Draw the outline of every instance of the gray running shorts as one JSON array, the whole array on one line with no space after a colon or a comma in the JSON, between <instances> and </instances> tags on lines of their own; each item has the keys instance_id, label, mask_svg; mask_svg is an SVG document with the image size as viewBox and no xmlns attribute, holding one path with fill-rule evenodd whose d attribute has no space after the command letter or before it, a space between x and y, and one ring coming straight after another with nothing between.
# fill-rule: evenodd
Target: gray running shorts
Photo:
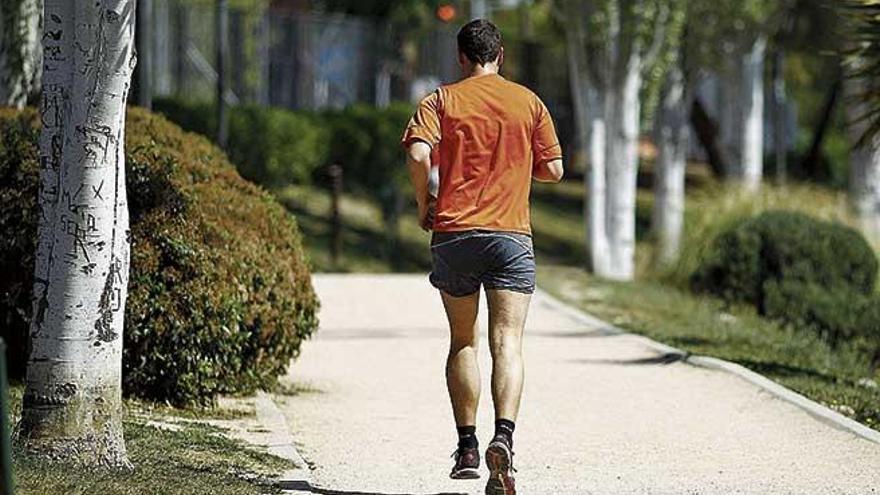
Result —
<instances>
[{"instance_id":1,"label":"gray running shorts","mask_svg":"<svg viewBox=\"0 0 880 495\"><path fill-rule=\"evenodd\" d=\"M508 290L532 295L535 289L535 261L533 244L530 236L518 233L477 230L459 232L438 232L433 234L431 245L433 268L430 278L431 285L455 298L472 294L478 291L481 285L487 289Z\"/></svg>"}]
</instances>

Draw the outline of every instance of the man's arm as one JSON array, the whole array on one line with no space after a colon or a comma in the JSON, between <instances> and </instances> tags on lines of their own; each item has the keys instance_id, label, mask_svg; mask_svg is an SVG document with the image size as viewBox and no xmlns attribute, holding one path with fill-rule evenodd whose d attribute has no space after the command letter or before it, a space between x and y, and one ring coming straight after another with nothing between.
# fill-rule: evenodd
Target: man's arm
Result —
<instances>
[{"instance_id":1,"label":"man's arm","mask_svg":"<svg viewBox=\"0 0 880 495\"><path fill-rule=\"evenodd\" d=\"M429 230L428 220L430 220L430 210L431 208L428 181L431 164L431 147L426 143L419 140L415 140L407 147L407 164L414 189L418 208L419 222L423 229Z\"/></svg>"},{"instance_id":2,"label":"man's arm","mask_svg":"<svg viewBox=\"0 0 880 495\"><path fill-rule=\"evenodd\" d=\"M564 174L563 163L562 159L557 159L545 162L544 162L537 165L533 170L533 179L538 182L547 183L556 183L560 182Z\"/></svg>"}]
</instances>

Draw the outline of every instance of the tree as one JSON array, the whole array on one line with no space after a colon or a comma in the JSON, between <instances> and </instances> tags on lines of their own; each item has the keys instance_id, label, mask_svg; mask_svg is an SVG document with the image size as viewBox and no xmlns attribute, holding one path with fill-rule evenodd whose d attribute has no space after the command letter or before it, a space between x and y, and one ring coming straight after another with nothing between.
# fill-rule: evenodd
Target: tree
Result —
<instances>
[{"instance_id":1,"label":"tree","mask_svg":"<svg viewBox=\"0 0 880 495\"><path fill-rule=\"evenodd\" d=\"M692 59L695 67L715 73L719 79L720 105L718 120L720 162L725 167L724 176L740 183L748 190L755 190L760 186L763 176L764 138L764 69L769 34L774 33L783 22L793 0L770 2L762 0L691 0L688 7L689 29L688 57Z\"/></svg>"},{"instance_id":2,"label":"tree","mask_svg":"<svg viewBox=\"0 0 880 495\"><path fill-rule=\"evenodd\" d=\"M41 17L40 0L3 0L0 4L0 106L12 106L20 109L26 105L29 96L38 90L41 66L41 53L39 49L39 40Z\"/></svg>"},{"instance_id":3,"label":"tree","mask_svg":"<svg viewBox=\"0 0 880 495\"><path fill-rule=\"evenodd\" d=\"M640 92L645 88L645 75L654 67L674 25L674 11L681 3L658 0L564 0L562 16L564 20L576 121L582 126L580 132L589 135L589 166L586 176L586 196L585 203L590 266L595 273L606 278L628 280L634 277L636 184L638 161L638 144L642 105Z\"/></svg>"},{"instance_id":4,"label":"tree","mask_svg":"<svg viewBox=\"0 0 880 495\"><path fill-rule=\"evenodd\" d=\"M45 0L43 43L45 61L41 113L43 126L40 141L41 187L38 200L40 211L35 273L33 317L30 332L32 350L29 357L18 437L30 453L92 465L128 466L122 430L121 368L123 321L128 281L130 244L123 147L125 107L134 63L135 0L101 0L93 2Z\"/></svg>"},{"instance_id":5,"label":"tree","mask_svg":"<svg viewBox=\"0 0 880 495\"><path fill-rule=\"evenodd\" d=\"M846 2L843 7L850 21L849 48L845 65L846 79L844 83L845 105L851 144L849 190L852 204L865 232L875 240L880 239L880 96L880 43L877 36L880 31L880 4L863 0Z\"/></svg>"},{"instance_id":6,"label":"tree","mask_svg":"<svg viewBox=\"0 0 880 495\"><path fill-rule=\"evenodd\" d=\"M657 259L661 265L668 265L677 260L679 252L684 223L685 191L685 177L690 131L689 125L692 94L692 86L687 78L682 58L679 54L673 61L668 71L661 95L655 128L655 140L658 152L655 164L654 185L654 199L652 221L652 232L657 244Z\"/></svg>"}]
</instances>

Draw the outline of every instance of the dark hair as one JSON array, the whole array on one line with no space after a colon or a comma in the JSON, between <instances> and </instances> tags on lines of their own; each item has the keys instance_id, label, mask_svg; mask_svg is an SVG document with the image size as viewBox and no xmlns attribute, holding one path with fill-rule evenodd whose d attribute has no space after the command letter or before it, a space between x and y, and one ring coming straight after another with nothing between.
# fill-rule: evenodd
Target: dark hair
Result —
<instances>
[{"instance_id":1,"label":"dark hair","mask_svg":"<svg viewBox=\"0 0 880 495\"><path fill-rule=\"evenodd\" d=\"M501 33L497 26L485 19L478 19L470 22L463 26L458 33L457 38L458 48L472 63L476 63L482 65L495 61L498 57L502 46L502 38Z\"/></svg>"}]
</instances>

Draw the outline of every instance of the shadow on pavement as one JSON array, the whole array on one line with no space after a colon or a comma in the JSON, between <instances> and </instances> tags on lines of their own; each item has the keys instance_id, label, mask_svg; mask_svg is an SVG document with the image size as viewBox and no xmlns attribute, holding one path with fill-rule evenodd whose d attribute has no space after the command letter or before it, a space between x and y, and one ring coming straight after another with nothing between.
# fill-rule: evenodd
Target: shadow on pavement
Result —
<instances>
[{"instance_id":1,"label":"shadow on pavement","mask_svg":"<svg viewBox=\"0 0 880 495\"><path fill-rule=\"evenodd\" d=\"M534 336L550 338L563 338L567 339L572 338L588 338L611 337L617 337L621 336L621 332L611 329L601 329L577 332L568 331L550 332L543 332Z\"/></svg>"},{"instance_id":2,"label":"shadow on pavement","mask_svg":"<svg viewBox=\"0 0 880 495\"><path fill-rule=\"evenodd\" d=\"M604 364L630 366L635 365L666 365L687 360L690 355L689 353L665 353L657 356L643 358L618 360L614 359L587 359L575 360L579 363L594 364Z\"/></svg>"},{"instance_id":3,"label":"shadow on pavement","mask_svg":"<svg viewBox=\"0 0 880 495\"><path fill-rule=\"evenodd\" d=\"M279 484L282 490L298 491L306 493L321 495L416 495L414 494L396 494L380 492L343 491L323 488L312 486L308 481L283 481ZM469 495L464 492L441 492L443 493L425 494L423 495Z\"/></svg>"}]
</instances>

